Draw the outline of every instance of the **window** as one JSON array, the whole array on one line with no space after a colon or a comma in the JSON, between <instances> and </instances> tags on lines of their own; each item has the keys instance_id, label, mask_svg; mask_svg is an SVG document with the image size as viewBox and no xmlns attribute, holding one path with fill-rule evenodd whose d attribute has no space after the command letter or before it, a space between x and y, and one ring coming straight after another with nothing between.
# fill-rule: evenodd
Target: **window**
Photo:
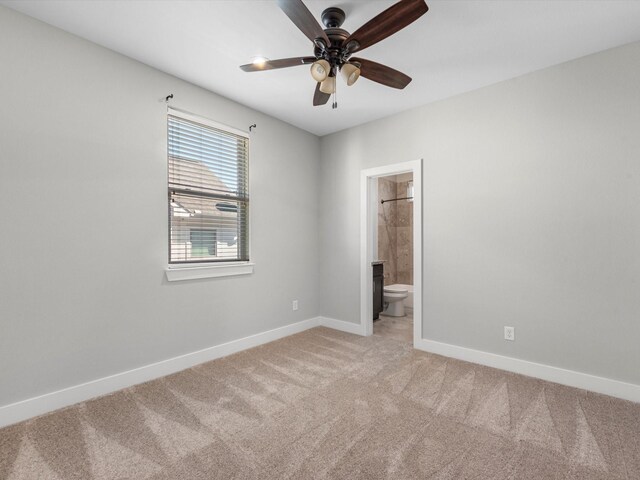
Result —
<instances>
[{"instance_id":1,"label":"window","mask_svg":"<svg viewBox=\"0 0 640 480\"><path fill-rule=\"evenodd\" d=\"M189 114L170 109L168 116L168 194L169 216L169 264L229 262L249 261L248 242L248 138L245 133L235 131Z\"/></svg>"}]
</instances>

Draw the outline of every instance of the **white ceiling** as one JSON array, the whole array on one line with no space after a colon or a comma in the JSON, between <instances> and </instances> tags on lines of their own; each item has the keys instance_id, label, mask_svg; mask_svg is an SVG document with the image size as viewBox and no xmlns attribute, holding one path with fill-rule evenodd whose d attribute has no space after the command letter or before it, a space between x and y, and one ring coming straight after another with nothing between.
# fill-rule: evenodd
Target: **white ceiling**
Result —
<instances>
[{"instance_id":1,"label":"white ceiling","mask_svg":"<svg viewBox=\"0 0 640 480\"><path fill-rule=\"evenodd\" d=\"M426 0L431 10L410 26L357 55L391 66L411 76L414 81L404 90L392 89L364 79L349 87L338 80L338 110L332 110L330 104L313 108L312 99L315 84L306 66L255 73L244 73L237 67L260 55L271 59L312 55L311 43L278 8L275 1L257 0L172 1L64 0L0 0L2 4L116 51L318 135L323 135L592 53L640 40L640 0ZM348 13L343 28L351 32L395 2L391 0L367 1L343 0L304 0L318 20L324 8L337 5Z\"/></svg>"}]
</instances>

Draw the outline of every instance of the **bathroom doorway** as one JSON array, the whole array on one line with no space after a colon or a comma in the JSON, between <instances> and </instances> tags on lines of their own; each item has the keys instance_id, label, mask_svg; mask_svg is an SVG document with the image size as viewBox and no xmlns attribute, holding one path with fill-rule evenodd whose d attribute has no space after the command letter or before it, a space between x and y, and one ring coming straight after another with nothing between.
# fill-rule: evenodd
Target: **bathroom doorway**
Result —
<instances>
[{"instance_id":1,"label":"bathroom doorway","mask_svg":"<svg viewBox=\"0 0 640 480\"><path fill-rule=\"evenodd\" d=\"M422 160L363 170L361 180L361 328L365 335L377 334L416 345L422 336L422 262L421 258L422 214ZM385 288L382 296L380 291L381 282ZM381 295L384 300L381 308L379 302ZM383 280L378 276L383 270Z\"/></svg>"},{"instance_id":2,"label":"bathroom doorway","mask_svg":"<svg viewBox=\"0 0 640 480\"><path fill-rule=\"evenodd\" d=\"M376 273L376 264L383 277L383 291L377 290L374 282L373 323L373 334L389 338L409 344L413 343L413 172L377 177L377 228L374 228L374 280Z\"/></svg>"}]
</instances>

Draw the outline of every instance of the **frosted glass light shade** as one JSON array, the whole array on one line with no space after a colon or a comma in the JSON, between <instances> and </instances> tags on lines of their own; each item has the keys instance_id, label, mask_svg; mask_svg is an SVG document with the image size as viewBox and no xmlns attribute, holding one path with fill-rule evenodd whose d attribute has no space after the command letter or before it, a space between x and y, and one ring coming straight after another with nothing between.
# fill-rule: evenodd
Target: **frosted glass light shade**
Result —
<instances>
[{"instance_id":1,"label":"frosted glass light shade","mask_svg":"<svg viewBox=\"0 0 640 480\"><path fill-rule=\"evenodd\" d=\"M328 77L322 82L321 82L319 90L324 93L327 94L331 94L335 93L336 87L336 77Z\"/></svg>"},{"instance_id":2,"label":"frosted glass light shade","mask_svg":"<svg viewBox=\"0 0 640 480\"><path fill-rule=\"evenodd\" d=\"M358 79L360 75L360 69L354 65L348 63L343 65L341 69L341 73L344 79L348 86L353 85Z\"/></svg>"},{"instance_id":3,"label":"frosted glass light shade","mask_svg":"<svg viewBox=\"0 0 640 480\"><path fill-rule=\"evenodd\" d=\"M316 82L323 82L328 76L330 72L330 64L326 60L322 59L315 62L311 65L311 74Z\"/></svg>"}]
</instances>

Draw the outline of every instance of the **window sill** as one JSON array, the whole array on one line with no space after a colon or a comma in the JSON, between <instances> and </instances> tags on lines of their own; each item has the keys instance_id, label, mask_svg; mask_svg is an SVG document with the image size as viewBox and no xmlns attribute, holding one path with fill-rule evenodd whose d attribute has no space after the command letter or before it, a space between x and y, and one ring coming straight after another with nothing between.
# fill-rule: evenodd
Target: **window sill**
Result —
<instances>
[{"instance_id":1,"label":"window sill","mask_svg":"<svg viewBox=\"0 0 640 480\"><path fill-rule=\"evenodd\" d=\"M169 282L187 280L210 278L253 274L254 263L234 263L232 264L207 265L185 266L172 266L166 269L166 277Z\"/></svg>"}]
</instances>

